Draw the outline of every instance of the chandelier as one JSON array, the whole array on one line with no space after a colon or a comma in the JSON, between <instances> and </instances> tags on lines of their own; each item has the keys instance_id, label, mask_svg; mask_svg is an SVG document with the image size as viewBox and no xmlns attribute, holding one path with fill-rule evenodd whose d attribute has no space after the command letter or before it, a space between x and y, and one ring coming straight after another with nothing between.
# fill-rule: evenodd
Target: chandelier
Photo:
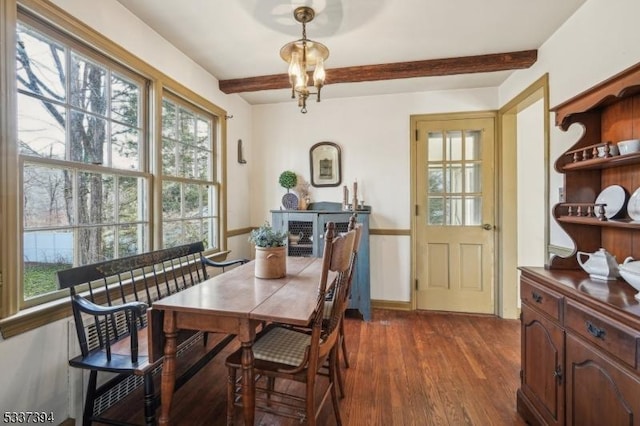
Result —
<instances>
[{"instance_id":1,"label":"chandelier","mask_svg":"<svg viewBox=\"0 0 640 426\"><path fill-rule=\"evenodd\" d=\"M317 102L320 102L320 93L325 81L325 76L324 61L329 57L329 51L327 47L320 43L307 39L306 32L306 24L314 19L315 13L313 9L307 6L303 6L295 9L293 13L295 20L302 23L302 38L298 40L288 43L280 49L280 57L289 64L288 73L292 89L292 99L298 98L298 105L302 113L307 113L306 102L309 95L317 95ZM313 85L316 89L316 92L310 92L308 87L309 77L308 73L313 69Z\"/></svg>"}]
</instances>

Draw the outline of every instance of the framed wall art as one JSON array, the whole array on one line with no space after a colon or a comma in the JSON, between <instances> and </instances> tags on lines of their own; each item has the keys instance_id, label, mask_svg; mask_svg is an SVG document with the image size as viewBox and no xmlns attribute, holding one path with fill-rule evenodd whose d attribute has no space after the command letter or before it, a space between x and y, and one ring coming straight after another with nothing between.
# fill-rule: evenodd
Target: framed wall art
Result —
<instances>
[{"instance_id":1,"label":"framed wall art","mask_svg":"<svg viewBox=\"0 0 640 426\"><path fill-rule=\"evenodd\" d=\"M337 144L330 142L320 142L313 145L310 150L310 166L311 184L315 187L328 187L339 186L341 183L341 152L340 148Z\"/></svg>"}]
</instances>

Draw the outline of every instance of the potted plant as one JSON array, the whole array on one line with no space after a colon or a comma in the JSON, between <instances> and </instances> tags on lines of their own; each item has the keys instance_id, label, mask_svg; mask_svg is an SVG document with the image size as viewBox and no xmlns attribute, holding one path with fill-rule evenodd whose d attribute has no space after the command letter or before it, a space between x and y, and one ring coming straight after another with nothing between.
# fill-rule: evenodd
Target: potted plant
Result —
<instances>
[{"instance_id":1,"label":"potted plant","mask_svg":"<svg viewBox=\"0 0 640 426\"><path fill-rule=\"evenodd\" d=\"M287 233L274 230L266 220L263 225L251 231L248 241L255 245L255 277L260 278L271 279L284 277L286 274L286 251Z\"/></svg>"},{"instance_id":2,"label":"potted plant","mask_svg":"<svg viewBox=\"0 0 640 426\"><path fill-rule=\"evenodd\" d=\"M295 194L288 192L297 185L298 179L296 173L290 170L286 170L280 174L279 178L279 182L281 186L287 189L287 193L283 196L282 201L283 206L288 210L296 210L298 207L298 198Z\"/></svg>"}]
</instances>

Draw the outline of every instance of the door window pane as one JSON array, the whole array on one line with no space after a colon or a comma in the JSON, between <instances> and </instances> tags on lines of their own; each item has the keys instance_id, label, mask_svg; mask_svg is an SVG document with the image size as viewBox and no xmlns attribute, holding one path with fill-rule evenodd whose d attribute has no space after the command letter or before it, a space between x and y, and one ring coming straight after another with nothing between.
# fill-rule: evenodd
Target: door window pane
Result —
<instances>
[{"instance_id":1,"label":"door window pane","mask_svg":"<svg viewBox=\"0 0 640 426\"><path fill-rule=\"evenodd\" d=\"M465 177L465 193L477 193L481 192L481 184L482 180L481 169L481 164L466 164L465 167L466 174Z\"/></svg>"},{"instance_id":2,"label":"door window pane","mask_svg":"<svg viewBox=\"0 0 640 426\"><path fill-rule=\"evenodd\" d=\"M442 132L429 132L427 141L428 145L428 151L427 153L428 157L428 161L441 161L444 159L443 152L444 145L443 144L443 136Z\"/></svg>"},{"instance_id":3,"label":"door window pane","mask_svg":"<svg viewBox=\"0 0 640 426\"><path fill-rule=\"evenodd\" d=\"M457 130L455 131L446 131L446 159L450 161L458 161L462 160L462 132Z\"/></svg>"},{"instance_id":4,"label":"door window pane","mask_svg":"<svg viewBox=\"0 0 640 426\"><path fill-rule=\"evenodd\" d=\"M465 133L465 160L477 160L481 159L481 130L467 130Z\"/></svg>"},{"instance_id":5,"label":"door window pane","mask_svg":"<svg viewBox=\"0 0 640 426\"><path fill-rule=\"evenodd\" d=\"M445 213L444 208L444 197L428 197L428 225L444 225L445 221L444 220Z\"/></svg>"},{"instance_id":6,"label":"door window pane","mask_svg":"<svg viewBox=\"0 0 640 426\"><path fill-rule=\"evenodd\" d=\"M444 174L443 167L439 165L428 165L428 187L430 193L440 193L444 192Z\"/></svg>"},{"instance_id":7,"label":"door window pane","mask_svg":"<svg viewBox=\"0 0 640 426\"><path fill-rule=\"evenodd\" d=\"M465 225L470 226L476 226L482 224L482 199L479 197L465 197Z\"/></svg>"},{"instance_id":8,"label":"door window pane","mask_svg":"<svg viewBox=\"0 0 640 426\"><path fill-rule=\"evenodd\" d=\"M464 218L462 198L463 197L456 196L452 197L448 197L446 200L447 210L446 221L446 225L459 226L463 225L463 216Z\"/></svg>"},{"instance_id":9,"label":"door window pane","mask_svg":"<svg viewBox=\"0 0 640 426\"><path fill-rule=\"evenodd\" d=\"M445 179L446 183L445 187L447 193L461 193L463 186L463 177L460 164L453 164L446 167L446 172Z\"/></svg>"}]
</instances>

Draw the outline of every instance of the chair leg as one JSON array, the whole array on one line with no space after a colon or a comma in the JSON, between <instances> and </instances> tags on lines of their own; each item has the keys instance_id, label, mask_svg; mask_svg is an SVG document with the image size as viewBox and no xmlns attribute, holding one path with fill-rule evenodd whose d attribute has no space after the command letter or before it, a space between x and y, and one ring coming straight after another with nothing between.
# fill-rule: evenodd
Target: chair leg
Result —
<instances>
[{"instance_id":1,"label":"chair leg","mask_svg":"<svg viewBox=\"0 0 640 426\"><path fill-rule=\"evenodd\" d=\"M337 383L340 394L340 398L344 398L345 394L344 389L344 384L342 374L339 365L339 351L336 351L336 356L329 362L334 364L334 369Z\"/></svg>"},{"instance_id":2,"label":"chair leg","mask_svg":"<svg viewBox=\"0 0 640 426\"><path fill-rule=\"evenodd\" d=\"M153 379L151 372L144 375L144 405L145 425L150 426L155 426L155 411L156 407L155 402L155 395Z\"/></svg>"},{"instance_id":3,"label":"chair leg","mask_svg":"<svg viewBox=\"0 0 640 426\"><path fill-rule=\"evenodd\" d=\"M235 407L235 399L236 377L236 369L232 367L228 367L227 390L227 400L226 425L229 426L233 425L234 421Z\"/></svg>"},{"instance_id":4,"label":"chair leg","mask_svg":"<svg viewBox=\"0 0 640 426\"><path fill-rule=\"evenodd\" d=\"M332 350L331 358L333 358L329 364L330 368L329 375L329 379L330 381L329 386L331 386L331 395L333 410L336 418L336 422L337 426L342 426L337 392L336 389L336 381L340 380L339 372L339 368L337 356L338 352L338 348L334 346Z\"/></svg>"},{"instance_id":5,"label":"chair leg","mask_svg":"<svg viewBox=\"0 0 640 426\"><path fill-rule=\"evenodd\" d=\"M305 394L306 416L306 426L316 426L316 400L315 396L316 378L316 372L309 374L311 370L308 370L307 374L307 378ZM331 366L329 367L329 372L331 372ZM331 365L331 360L330 360L329 364ZM329 380L331 381L331 377Z\"/></svg>"},{"instance_id":6,"label":"chair leg","mask_svg":"<svg viewBox=\"0 0 640 426\"><path fill-rule=\"evenodd\" d=\"M83 426L90 426L92 422L95 400L95 395L97 380L97 371L93 370L90 373L89 379L87 387L87 394L85 400L85 406L83 412Z\"/></svg>"},{"instance_id":7,"label":"chair leg","mask_svg":"<svg viewBox=\"0 0 640 426\"><path fill-rule=\"evenodd\" d=\"M339 333L339 337L341 341L341 345L343 354L344 363L346 368L349 368L350 366L348 358L346 343L345 339L344 324L344 316L340 324Z\"/></svg>"}]
</instances>

